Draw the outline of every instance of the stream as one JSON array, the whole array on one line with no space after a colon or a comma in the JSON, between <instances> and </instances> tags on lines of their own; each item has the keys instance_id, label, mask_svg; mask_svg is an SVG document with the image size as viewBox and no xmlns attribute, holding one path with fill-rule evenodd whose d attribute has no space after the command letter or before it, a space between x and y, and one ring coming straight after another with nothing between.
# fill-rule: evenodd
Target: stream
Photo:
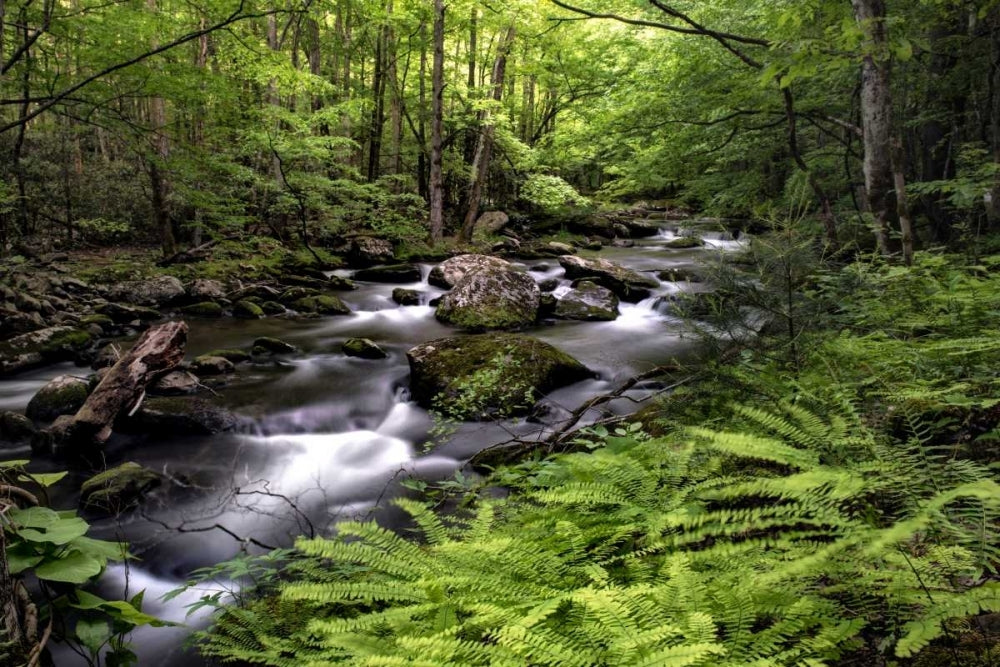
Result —
<instances>
[{"instance_id":1,"label":"stream","mask_svg":"<svg viewBox=\"0 0 1000 667\"><path fill-rule=\"evenodd\" d=\"M620 303L621 316L614 322L553 321L524 331L569 353L599 375L546 396L540 418L494 423L463 423L443 441L426 447L434 421L426 411L409 401L407 350L421 342L458 333L436 321L431 305L397 306L390 297L395 287L421 291L423 305L444 292L425 282L432 265L422 265L423 281L409 285L361 283L357 291L338 293L354 314L310 320L189 320L188 358L214 349L244 347L260 336L276 336L297 346L302 353L265 364L241 365L237 375L213 399L248 419L238 432L206 437L114 437L105 451L109 468L129 460L163 473L170 480L150 496L142 511L93 523L93 537L125 540L139 560L107 569L96 592L108 598L122 598L146 589L144 611L189 627L138 630L132 638L141 667L193 667L204 664L183 639L203 619L185 616L186 606L210 590L190 591L165 604L159 597L183 584L191 571L232 558L245 546L259 553L260 547L239 542L235 536L271 546L289 546L297 534L326 533L337 520L370 517L375 507L406 490L398 483L403 476L431 481L451 478L474 453L513 436L537 437L546 423L556 423L588 399L615 389L627 378L690 352L695 341L683 336L683 323L665 313L661 299L679 291L706 289L703 284L662 282L653 296L637 304ZM675 222L630 248L608 247L595 255L653 276L665 269L696 266L710 254L737 249L741 244L720 233L699 234L707 243L702 249L667 249L664 245L675 237ZM23 410L34 393L52 377L83 371L65 363L0 381L0 410ZM346 358L339 349L344 339L368 337L389 353L386 360ZM556 259L520 262L538 282L553 278L562 281L556 295L569 286ZM54 648L57 666L84 664L63 648ZM636 409L636 403L622 398L604 407L622 415ZM5 449L0 442L0 460L28 456L25 450ZM633 399L653 389L640 383L629 395ZM74 506L75 494L54 499L62 506ZM392 524L393 509L378 512L379 519ZM78 482L87 476L81 472L70 477ZM58 469L62 463L37 462Z\"/></svg>"}]
</instances>

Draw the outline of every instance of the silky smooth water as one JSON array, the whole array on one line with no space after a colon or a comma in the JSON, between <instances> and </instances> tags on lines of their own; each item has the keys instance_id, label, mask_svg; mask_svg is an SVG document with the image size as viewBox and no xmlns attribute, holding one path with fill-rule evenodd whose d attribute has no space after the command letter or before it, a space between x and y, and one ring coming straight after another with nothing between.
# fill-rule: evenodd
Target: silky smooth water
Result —
<instances>
[{"instance_id":1,"label":"silky smooth water","mask_svg":"<svg viewBox=\"0 0 1000 667\"><path fill-rule=\"evenodd\" d=\"M283 319L190 321L189 358L218 348L247 347L259 336L277 336L294 344L303 352L293 357L259 365L244 365L214 399L248 419L242 432L206 437L115 437L107 449L108 467L132 460L167 475L169 482L153 494L142 510L120 519L95 521L94 535L109 539L126 539L139 560L109 568L99 584L99 594L117 598L145 589L146 610L164 618L197 626L204 616L185 617L185 605L234 583L224 582L162 603L162 594L182 584L191 571L230 558L244 549L260 553L261 546L289 546L296 535L326 533L339 518L392 517L376 508L404 490L398 482L406 476L438 481L451 476L476 452L513 437L540 437L548 427L591 398L614 389L625 379L689 352L694 341L683 336L682 323L655 310L657 298L680 291L706 289L703 285L664 282L650 298L638 304L621 303L621 316L614 322L551 322L525 331L573 355L599 376L556 391L544 398L539 420L462 424L443 441L431 441L432 417L409 400L406 351L418 343L458 333L436 321L431 306L398 307L390 298L393 288L404 287L423 292L423 304L444 293L426 282L431 265L422 266L423 281L407 285L359 283L359 290L342 294L353 315L301 321ZM704 234L706 248L678 250L663 247L678 234L665 228L631 248L607 248L597 255L654 276L663 269L696 265L710 256L741 245L721 234ZM188 629L140 629L133 638L142 667L189 667L202 664L194 652L181 646ZM62 364L0 381L0 410L22 410L34 392L55 375L87 372ZM339 348L346 339L358 336L372 339L390 354L386 360L363 360L345 357ZM536 281L558 278L562 294L569 286L556 259L523 262ZM636 403L624 399L603 407L621 414L636 409ZM81 664L69 651L58 651L57 665ZM0 445L0 459L24 454ZM639 387L627 396L640 399L648 390Z\"/></svg>"}]
</instances>

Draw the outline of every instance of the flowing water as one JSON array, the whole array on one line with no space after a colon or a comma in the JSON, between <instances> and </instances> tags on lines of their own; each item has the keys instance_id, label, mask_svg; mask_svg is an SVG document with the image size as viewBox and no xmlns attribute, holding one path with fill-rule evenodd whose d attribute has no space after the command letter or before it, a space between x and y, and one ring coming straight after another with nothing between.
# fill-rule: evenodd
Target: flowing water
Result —
<instances>
[{"instance_id":1,"label":"flowing water","mask_svg":"<svg viewBox=\"0 0 1000 667\"><path fill-rule=\"evenodd\" d=\"M299 347L301 354L267 364L240 365L237 378L218 390L216 400L248 419L241 432L196 438L161 434L113 439L106 452L108 467L131 460L163 473L170 481L155 493L143 512L93 523L95 537L127 540L140 560L107 569L97 592L119 598L145 589L145 612L197 627L200 617L185 618L185 606L211 590L191 591L165 604L159 597L182 584L192 570L224 561L246 548L260 553L259 545L288 546L297 534L322 533L339 519L368 517L389 498L404 491L398 481L404 477L439 480L453 476L474 453L513 436L537 437L545 422L554 423L587 400L615 388L627 378L689 352L694 341L682 336L682 324L657 308L663 297L679 291L705 289L699 284L664 282L652 297L638 304L621 303L621 316L613 322L549 322L525 332L555 345L593 369L599 377L555 391L544 399L541 420L463 424L443 442L427 447L433 422L429 414L408 400L406 350L419 343L457 333L435 320L432 306L398 307L390 298L395 286L419 290L424 304L444 292L426 283L428 264L421 282L408 285L359 283L359 290L340 295L355 313L347 316L301 321L283 319L190 321L189 358L212 349L248 347L257 336L277 336ZM663 247L677 235L665 226L656 236L640 240L631 248L606 248L597 255L650 275L669 268L694 266L708 256L740 246L723 234L700 234L707 243L702 249L678 250ZM142 667L186 667L202 664L182 642L190 628L142 629L132 636ZM32 395L51 377L83 370L64 364L0 381L0 410L22 410ZM343 341L352 337L371 338L390 354L387 359L372 361L345 357L339 350ZM569 286L556 259L523 262L535 280L560 279L558 294ZM635 409L635 403L624 398L605 407L623 414ZM81 664L70 652L57 654L58 665ZM1 449L0 459L23 456L26 452ZM641 385L629 395L633 399L651 391ZM391 511L382 509L377 516L391 522Z\"/></svg>"}]
</instances>

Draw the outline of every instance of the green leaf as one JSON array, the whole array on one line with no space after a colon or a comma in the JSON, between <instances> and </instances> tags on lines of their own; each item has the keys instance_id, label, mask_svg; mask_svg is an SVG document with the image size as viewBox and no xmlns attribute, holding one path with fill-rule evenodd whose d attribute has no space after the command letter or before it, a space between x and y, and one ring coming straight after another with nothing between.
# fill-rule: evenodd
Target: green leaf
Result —
<instances>
[{"instance_id":1,"label":"green leaf","mask_svg":"<svg viewBox=\"0 0 1000 667\"><path fill-rule=\"evenodd\" d=\"M104 560L120 561L128 557L127 550L127 544L118 542L93 539L85 536L81 536L73 540L69 544L70 547Z\"/></svg>"},{"instance_id":2,"label":"green leaf","mask_svg":"<svg viewBox=\"0 0 1000 667\"><path fill-rule=\"evenodd\" d=\"M159 619L143 612L128 602L119 600L106 600L85 591L77 591L77 602L69 605L77 609L86 610L100 610L110 615L114 620L128 624L135 627L146 625L157 627L173 626L177 624ZM141 593L132 600L138 598L141 604Z\"/></svg>"},{"instance_id":3,"label":"green leaf","mask_svg":"<svg viewBox=\"0 0 1000 667\"><path fill-rule=\"evenodd\" d=\"M43 532L32 528L26 528L18 531L18 535L27 541L38 542L45 542L60 545L66 544L84 535L90 527L87 522L79 518L59 519L54 523L48 526Z\"/></svg>"},{"instance_id":4,"label":"green leaf","mask_svg":"<svg viewBox=\"0 0 1000 667\"><path fill-rule=\"evenodd\" d=\"M75 584L83 584L99 574L103 568L102 562L93 556L74 550L54 560L47 561L35 569L35 573L41 580L56 581Z\"/></svg>"},{"instance_id":5,"label":"green leaf","mask_svg":"<svg viewBox=\"0 0 1000 667\"><path fill-rule=\"evenodd\" d=\"M89 650L92 654L96 654L111 636L111 629L107 621L100 619L93 619L81 618L76 625L76 635L81 644Z\"/></svg>"},{"instance_id":6,"label":"green leaf","mask_svg":"<svg viewBox=\"0 0 1000 667\"><path fill-rule=\"evenodd\" d=\"M65 472L57 473L40 473L36 474L30 473L26 473L18 476L18 481L31 482L47 488L55 484L64 478L69 473Z\"/></svg>"},{"instance_id":7,"label":"green leaf","mask_svg":"<svg viewBox=\"0 0 1000 667\"><path fill-rule=\"evenodd\" d=\"M43 556L36 553L32 546L24 542L20 542L7 547L6 552L8 567L11 574L16 575L34 567L43 560Z\"/></svg>"},{"instance_id":8,"label":"green leaf","mask_svg":"<svg viewBox=\"0 0 1000 667\"><path fill-rule=\"evenodd\" d=\"M60 517L56 512L50 509L42 507L32 507L25 509L19 509L9 512L8 515L13 522L22 528L46 528L52 525L58 521Z\"/></svg>"}]
</instances>

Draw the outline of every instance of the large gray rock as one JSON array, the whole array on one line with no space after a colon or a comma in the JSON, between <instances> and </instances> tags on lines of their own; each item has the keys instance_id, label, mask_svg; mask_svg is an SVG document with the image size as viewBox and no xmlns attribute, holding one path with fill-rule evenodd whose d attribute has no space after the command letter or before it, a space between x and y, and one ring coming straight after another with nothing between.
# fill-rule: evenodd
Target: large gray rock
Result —
<instances>
[{"instance_id":1,"label":"large gray rock","mask_svg":"<svg viewBox=\"0 0 1000 667\"><path fill-rule=\"evenodd\" d=\"M8 308L0 308L0 340L41 329L45 327L45 322L42 317L38 312L22 312Z\"/></svg>"},{"instance_id":2,"label":"large gray rock","mask_svg":"<svg viewBox=\"0 0 1000 667\"><path fill-rule=\"evenodd\" d=\"M526 274L508 267L479 269L466 274L452 290L443 296L436 310L436 316L439 321L471 331L484 331L522 328L536 322L540 300L540 291L534 280Z\"/></svg>"},{"instance_id":3,"label":"large gray rock","mask_svg":"<svg viewBox=\"0 0 1000 667\"><path fill-rule=\"evenodd\" d=\"M93 336L89 332L69 326L59 326L26 333L0 343L0 376L15 373L48 363L73 359L92 345Z\"/></svg>"},{"instance_id":4,"label":"large gray rock","mask_svg":"<svg viewBox=\"0 0 1000 667\"><path fill-rule=\"evenodd\" d=\"M387 240L371 237L358 237L352 241L349 255L349 259L352 264L362 266L391 263L394 258L394 249L392 243Z\"/></svg>"},{"instance_id":5,"label":"large gray rock","mask_svg":"<svg viewBox=\"0 0 1000 667\"><path fill-rule=\"evenodd\" d=\"M587 259L577 256L567 255L559 258L559 262L566 272L566 277L571 280L588 280L609 289L622 299L629 302L637 302L650 296L652 290L659 286L659 282L651 277L628 269L604 259Z\"/></svg>"},{"instance_id":6,"label":"large gray rock","mask_svg":"<svg viewBox=\"0 0 1000 667\"><path fill-rule=\"evenodd\" d=\"M613 292L590 281L582 281L573 289L562 297L556 305L554 314L557 318L573 320L592 321L613 321L619 316L619 299Z\"/></svg>"},{"instance_id":7,"label":"large gray rock","mask_svg":"<svg viewBox=\"0 0 1000 667\"><path fill-rule=\"evenodd\" d=\"M68 375L62 375L51 380L38 391L29 402L25 411L27 417L37 422L50 422L62 415L68 415L75 414L83 405L87 398L89 391L89 383L83 379Z\"/></svg>"},{"instance_id":8,"label":"large gray rock","mask_svg":"<svg viewBox=\"0 0 1000 667\"><path fill-rule=\"evenodd\" d=\"M226 297L226 291L224 286L220 281L208 279L197 279L187 286L187 293L191 300L195 302L212 301L222 299Z\"/></svg>"},{"instance_id":9,"label":"large gray rock","mask_svg":"<svg viewBox=\"0 0 1000 667\"><path fill-rule=\"evenodd\" d=\"M180 280L172 276L158 276L152 279L123 282L108 289L111 300L123 302L135 305L152 306L157 307L173 302L185 295L185 289Z\"/></svg>"},{"instance_id":10,"label":"large gray rock","mask_svg":"<svg viewBox=\"0 0 1000 667\"><path fill-rule=\"evenodd\" d=\"M487 268L498 268L505 269L510 267L509 263L502 259L490 256L477 254L466 254L451 258L433 268L428 278L429 284L445 289L451 289L466 275L472 271Z\"/></svg>"},{"instance_id":11,"label":"large gray rock","mask_svg":"<svg viewBox=\"0 0 1000 667\"><path fill-rule=\"evenodd\" d=\"M148 391L151 395L171 396L175 396L192 394L197 392L200 386L200 382L198 377L189 372L177 370L169 373L161 377L151 385Z\"/></svg>"},{"instance_id":12,"label":"large gray rock","mask_svg":"<svg viewBox=\"0 0 1000 667\"><path fill-rule=\"evenodd\" d=\"M494 234L500 231L509 224L509 217L504 211L489 211L482 214L475 223L475 231L487 234Z\"/></svg>"},{"instance_id":13,"label":"large gray rock","mask_svg":"<svg viewBox=\"0 0 1000 667\"><path fill-rule=\"evenodd\" d=\"M530 413L535 403L547 392L593 376L592 372L573 358L549 344L527 336L494 333L472 336L461 336L430 341L412 348L407 354L411 372L411 397L422 406L440 410L449 418L465 420L479 420L497 416L512 416Z\"/></svg>"}]
</instances>

